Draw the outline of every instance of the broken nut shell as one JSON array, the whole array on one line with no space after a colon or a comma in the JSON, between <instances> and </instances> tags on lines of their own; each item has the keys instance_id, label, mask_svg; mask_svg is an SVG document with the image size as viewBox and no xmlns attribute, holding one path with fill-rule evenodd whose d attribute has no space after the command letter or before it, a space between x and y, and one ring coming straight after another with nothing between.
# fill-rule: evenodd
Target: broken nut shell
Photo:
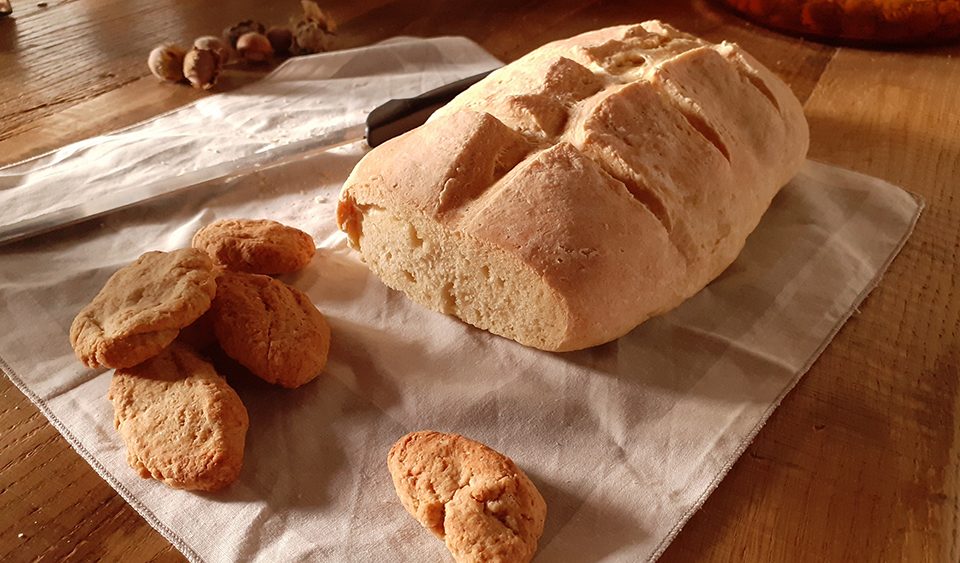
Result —
<instances>
[{"instance_id":1,"label":"broken nut shell","mask_svg":"<svg viewBox=\"0 0 960 563\"><path fill-rule=\"evenodd\" d=\"M195 47L185 55L183 66L183 74L194 88L207 90L211 88L215 85L221 70L221 61L219 56L215 50L209 49L199 49Z\"/></svg>"},{"instance_id":2,"label":"broken nut shell","mask_svg":"<svg viewBox=\"0 0 960 563\"><path fill-rule=\"evenodd\" d=\"M220 59L221 67L230 61L232 48L222 38L210 35L197 38L194 42L193 47L200 49L206 49L216 51Z\"/></svg>"}]
</instances>

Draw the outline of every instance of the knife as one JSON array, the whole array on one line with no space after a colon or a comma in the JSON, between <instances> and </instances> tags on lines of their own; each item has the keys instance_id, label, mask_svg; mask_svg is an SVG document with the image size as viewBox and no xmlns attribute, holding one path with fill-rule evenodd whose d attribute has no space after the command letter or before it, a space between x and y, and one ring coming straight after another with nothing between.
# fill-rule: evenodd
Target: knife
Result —
<instances>
[{"instance_id":1,"label":"knife","mask_svg":"<svg viewBox=\"0 0 960 563\"><path fill-rule=\"evenodd\" d=\"M365 139L370 147L375 147L392 138L423 124L433 112L492 71L487 71L442 86L412 98L390 100L371 111L364 122L334 130L312 138L261 151L241 158L149 183L143 186L97 197L92 200L0 227L0 245L22 240L145 203L153 201L207 185L223 183L236 178L295 162L334 148Z\"/></svg>"}]
</instances>

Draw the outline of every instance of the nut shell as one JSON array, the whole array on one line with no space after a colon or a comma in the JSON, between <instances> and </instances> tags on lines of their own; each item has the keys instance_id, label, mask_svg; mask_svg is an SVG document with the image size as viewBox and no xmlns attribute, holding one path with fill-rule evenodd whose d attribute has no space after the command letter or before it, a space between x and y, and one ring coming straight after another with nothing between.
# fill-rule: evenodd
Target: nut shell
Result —
<instances>
[{"instance_id":1,"label":"nut shell","mask_svg":"<svg viewBox=\"0 0 960 563\"><path fill-rule=\"evenodd\" d=\"M322 11L314 0L301 0L301 5L303 9L303 16L297 21L292 24L293 32L293 42L291 48L292 54L299 55L317 53L331 50L335 39L336 23L330 15Z\"/></svg>"},{"instance_id":2,"label":"nut shell","mask_svg":"<svg viewBox=\"0 0 960 563\"><path fill-rule=\"evenodd\" d=\"M183 68L185 53L185 49L173 44L164 44L153 49L149 54L147 63L149 69L152 74L161 80L175 82L180 81L184 79Z\"/></svg>"},{"instance_id":3,"label":"nut shell","mask_svg":"<svg viewBox=\"0 0 960 563\"><path fill-rule=\"evenodd\" d=\"M216 51L220 59L221 66L226 64L230 61L232 48L222 38L210 35L197 38L194 42L193 47L200 49L206 49Z\"/></svg>"},{"instance_id":4,"label":"nut shell","mask_svg":"<svg viewBox=\"0 0 960 563\"><path fill-rule=\"evenodd\" d=\"M332 49L335 36L328 28L325 22L319 20L309 19L304 19L297 23L293 37L292 52L297 55L313 54L328 51Z\"/></svg>"},{"instance_id":5,"label":"nut shell","mask_svg":"<svg viewBox=\"0 0 960 563\"><path fill-rule=\"evenodd\" d=\"M215 85L221 70L221 61L217 52L211 49L202 49L194 48L185 55L183 66L183 74L194 88L207 90L211 88Z\"/></svg>"}]
</instances>

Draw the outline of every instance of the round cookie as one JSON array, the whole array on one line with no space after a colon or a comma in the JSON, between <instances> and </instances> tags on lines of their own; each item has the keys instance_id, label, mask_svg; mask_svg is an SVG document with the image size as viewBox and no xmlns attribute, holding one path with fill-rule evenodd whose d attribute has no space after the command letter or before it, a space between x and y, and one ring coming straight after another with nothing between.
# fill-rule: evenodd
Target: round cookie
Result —
<instances>
[{"instance_id":1,"label":"round cookie","mask_svg":"<svg viewBox=\"0 0 960 563\"><path fill-rule=\"evenodd\" d=\"M546 503L531 481L509 458L482 444L459 435L427 431L409 433L397 441L388 454L388 467L397 493L404 507L419 522L443 540L456 561L461 563L494 561L524 563L533 559L546 519Z\"/></svg>"},{"instance_id":2,"label":"round cookie","mask_svg":"<svg viewBox=\"0 0 960 563\"><path fill-rule=\"evenodd\" d=\"M181 328L190 325L208 309L216 292L215 275L211 259L201 251L194 249L184 249L171 252L148 252L139 257L135 262L117 271L106 283L90 304L80 311L71 325L70 340L78 359L91 368L103 367L124 368L136 365L156 355L176 338Z\"/></svg>"},{"instance_id":3,"label":"round cookie","mask_svg":"<svg viewBox=\"0 0 960 563\"><path fill-rule=\"evenodd\" d=\"M237 479L242 465L245 437L249 423L247 412L238 395L213 368L184 345L176 343L163 350L159 355L135 367L115 370L108 396L114 407L116 427L127 446L128 463L143 477L157 479L174 488L209 491L221 489Z\"/></svg>"},{"instance_id":4,"label":"round cookie","mask_svg":"<svg viewBox=\"0 0 960 563\"><path fill-rule=\"evenodd\" d=\"M215 222L199 230L193 237L192 246L208 253L217 264L234 271L270 275L289 273L300 270L309 263L315 252L315 244L311 236L300 230L269 220L229 219Z\"/></svg>"},{"instance_id":5,"label":"round cookie","mask_svg":"<svg viewBox=\"0 0 960 563\"><path fill-rule=\"evenodd\" d=\"M296 388L314 379L325 367L330 344L330 329L325 318L303 292L269 276L222 271L217 279L217 294L210 311L214 332L223 351L262 379L289 388Z\"/></svg>"}]
</instances>

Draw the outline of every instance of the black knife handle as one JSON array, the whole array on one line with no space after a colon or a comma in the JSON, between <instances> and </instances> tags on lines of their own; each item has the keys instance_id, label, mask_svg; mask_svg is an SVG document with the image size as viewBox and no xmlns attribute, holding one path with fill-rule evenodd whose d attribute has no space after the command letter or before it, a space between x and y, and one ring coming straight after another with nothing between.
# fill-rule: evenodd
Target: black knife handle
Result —
<instances>
[{"instance_id":1,"label":"black knife handle","mask_svg":"<svg viewBox=\"0 0 960 563\"><path fill-rule=\"evenodd\" d=\"M491 71L487 71L442 86L412 98L390 100L371 111L366 120L366 139L369 147L375 147L390 139L415 128L424 123L432 113L450 101L457 95L488 75Z\"/></svg>"}]
</instances>

